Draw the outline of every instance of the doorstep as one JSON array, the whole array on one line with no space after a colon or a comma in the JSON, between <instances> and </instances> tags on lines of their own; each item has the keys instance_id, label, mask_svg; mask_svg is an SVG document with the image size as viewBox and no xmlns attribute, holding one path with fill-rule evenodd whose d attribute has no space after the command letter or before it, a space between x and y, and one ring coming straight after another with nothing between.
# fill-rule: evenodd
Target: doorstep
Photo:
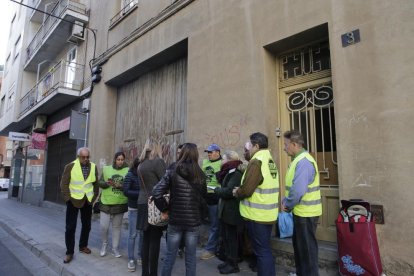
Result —
<instances>
[{"instance_id":1,"label":"doorstep","mask_svg":"<svg viewBox=\"0 0 414 276\"><path fill-rule=\"evenodd\" d=\"M337 256L337 244L332 242L318 241L319 251L319 268L327 272L330 272L329 275L335 275L338 273ZM288 238L283 239L275 238L271 238L271 244L272 248L275 254L276 264L288 267L295 267L293 251L292 239Z\"/></svg>"}]
</instances>

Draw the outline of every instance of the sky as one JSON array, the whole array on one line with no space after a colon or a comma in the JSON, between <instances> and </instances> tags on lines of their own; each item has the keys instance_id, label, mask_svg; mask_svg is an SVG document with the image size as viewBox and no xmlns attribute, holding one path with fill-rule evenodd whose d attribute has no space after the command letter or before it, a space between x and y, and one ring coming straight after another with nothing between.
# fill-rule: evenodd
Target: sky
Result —
<instances>
[{"instance_id":1,"label":"sky","mask_svg":"<svg viewBox=\"0 0 414 276\"><path fill-rule=\"evenodd\" d=\"M7 45L8 43L9 34L11 19L13 14L11 13L14 11L16 3L12 2L9 0L0 0L0 54L0 64L4 64L6 56Z\"/></svg>"}]
</instances>

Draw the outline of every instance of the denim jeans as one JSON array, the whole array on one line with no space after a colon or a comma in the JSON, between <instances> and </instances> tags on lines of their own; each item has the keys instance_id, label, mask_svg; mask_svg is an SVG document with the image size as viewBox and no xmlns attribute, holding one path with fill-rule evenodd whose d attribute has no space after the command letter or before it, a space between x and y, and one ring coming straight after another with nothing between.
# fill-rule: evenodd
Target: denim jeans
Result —
<instances>
[{"instance_id":1,"label":"denim jeans","mask_svg":"<svg viewBox=\"0 0 414 276\"><path fill-rule=\"evenodd\" d=\"M252 243L253 251L257 258L257 262L258 276L272 276L276 275L274 258L272 254L270 243L271 234L273 225L271 224L262 224L251 221L246 222L250 239Z\"/></svg>"},{"instance_id":2,"label":"denim jeans","mask_svg":"<svg viewBox=\"0 0 414 276\"><path fill-rule=\"evenodd\" d=\"M135 209L129 209L128 212L128 229L129 233L128 242L128 259L131 260L135 260L134 252L135 248L135 242L137 239L137 259L141 259L142 238L142 231L136 229L137 219L137 210Z\"/></svg>"},{"instance_id":3,"label":"denim jeans","mask_svg":"<svg viewBox=\"0 0 414 276\"><path fill-rule=\"evenodd\" d=\"M205 246L205 250L214 253L216 253L217 249L219 234L219 228L218 209L218 205L208 205L209 213L210 226L208 240L206 245Z\"/></svg>"},{"instance_id":4,"label":"denim jeans","mask_svg":"<svg viewBox=\"0 0 414 276\"><path fill-rule=\"evenodd\" d=\"M166 259L163 265L162 269L161 276L170 276L176 259L177 254L181 239L184 238L185 242L185 256L186 276L196 276L196 265L197 261L196 256L196 251L199 234L199 227L194 227L184 230L180 228L173 225L168 225L167 234L167 246Z\"/></svg>"},{"instance_id":5,"label":"denim jeans","mask_svg":"<svg viewBox=\"0 0 414 276\"><path fill-rule=\"evenodd\" d=\"M294 253L296 268L296 274L299 276L319 276L318 261L318 246L317 241L315 235L317 224L319 217L301 217L293 215L294 224L294 228L292 242L293 240Z\"/></svg>"}]
</instances>

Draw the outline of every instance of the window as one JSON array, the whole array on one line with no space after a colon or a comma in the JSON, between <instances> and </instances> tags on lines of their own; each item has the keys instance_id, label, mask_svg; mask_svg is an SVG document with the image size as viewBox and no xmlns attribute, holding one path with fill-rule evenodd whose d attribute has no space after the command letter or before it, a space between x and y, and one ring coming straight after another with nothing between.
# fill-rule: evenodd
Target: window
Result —
<instances>
[{"instance_id":1,"label":"window","mask_svg":"<svg viewBox=\"0 0 414 276\"><path fill-rule=\"evenodd\" d=\"M16 13L15 13L11 21L9 33L9 38L11 36L13 27L13 24L16 17Z\"/></svg>"},{"instance_id":2,"label":"window","mask_svg":"<svg viewBox=\"0 0 414 276\"><path fill-rule=\"evenodd\" d=\"M21 40L21 36L20 34L15 43L15 50L14 54L15 52L14 61L17 58L20 52L22 44Z\"/></svg>"},{"instance_id":3,"label":"window","mask_svg":"<svg viewBox=\"0 0 414 276\"><path fill-rule=\"evenodd\" d=\"M10 59L11 53L9 53L6 59L4 67L4 75L5 77L8 71L8 64Z\"/></svg>"},{"instance_id":4,"label":"window","mask_svg":"<svg viewBox=\"0 0 414 276\"><path fill-rule=\"evenodd\" d=\"M121 10L114 16L110 19L110 24L109 29L111 29L113 27L125 17L138 7L138 0L121 0Z\"/></svg>"},{"instance_id":5,"label":"window","mask_svg":"<svg viewBox=\"0 0 414 276\"><path fill-rule=\"evenodd\" d=\"M0 117L2 117L4 113L5 98L5 96L3 96L0 103Z\"/></svg>"},{"instance_id":6,"label":"window","mask_svg":"<svg viewBox=\"0 0 414 276\"><path fill-rule=\"evenodd\" d=\"M122 0L121 8L123 12L123 14L125 14L136 5L138 4L138 0Z\"/></svg>"},{"instance_id":7,"label":"window","mask_svg":"<svg viewBox=\"0 0 414 276\"><path fill-rule=\"evenodd\" d=\"M14 105L15 95L15 85L13 82L13 84L9 90L9 94L7 104L7 108L6 106L7 111Z\"/></svg>"}]
</instances>

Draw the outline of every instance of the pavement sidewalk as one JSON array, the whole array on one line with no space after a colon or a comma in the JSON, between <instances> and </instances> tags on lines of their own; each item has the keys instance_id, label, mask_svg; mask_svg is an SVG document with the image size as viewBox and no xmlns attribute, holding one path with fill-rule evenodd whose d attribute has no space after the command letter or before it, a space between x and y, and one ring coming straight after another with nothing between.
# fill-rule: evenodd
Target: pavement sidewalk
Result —
<instances>
[{"instance_id":1,"label":"pavement sidewalk","mask_svg":"<svg viewBox=\"0 0 414 276\"><path fill-rule=\"evenodd\" d=\"M90 255L82 254L77 251L81 223L78 219L74 260L68 264L63 263L65 252L64 234L65 230L65 207L57 204L48 204L48 207L39 207L18 202L14 199L9 199L2 197L0 199L0 227L13 237L46 263L48 267L59 275L141 275L141 267L137 265L137 270L131 273L127 271L127 239L128 233L127 224L123 223L121 238L120 251L123 257L117 258L109 254L104 257L100 257L99 253L101 242L100 238L99 215L94 215L92 221L92 228L89 240L89 246L93 252ZM219 275L216 267L221 262L216 257L206 261L198 260L197 265L197 275ZM185 268L184 259L177 257L173 272L173 275L185 275ZM246 262L242 262L240 266L241 272L234 275L256 275L248 267ZM162 238L159 268L162 266L162 260L166 247L164 238ZM286 269L277 267L278 275L286 275L288 274ZM201 256L202 249L198 247L196 255Z\"/></svg>"}]
</instances>

